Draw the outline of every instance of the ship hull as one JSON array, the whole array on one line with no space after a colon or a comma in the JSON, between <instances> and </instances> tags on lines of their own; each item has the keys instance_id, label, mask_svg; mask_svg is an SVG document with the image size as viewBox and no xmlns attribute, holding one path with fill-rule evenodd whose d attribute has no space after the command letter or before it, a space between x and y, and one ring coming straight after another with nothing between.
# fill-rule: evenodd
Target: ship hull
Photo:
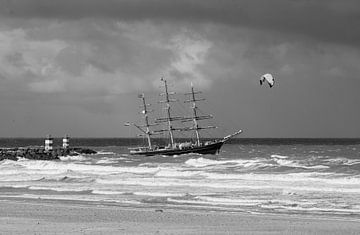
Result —
<instances>
[{"instance_id":1,"label":"ship hull","mask_svg":"<svg viewBox=\"0 0 360 235\"><path fill-rule=\"evenodd\" d=\"M218 153L224 142L220 141L221 142L218 142L202 146L195 146L190 148L180 149L160 149L154 150L140 151L132 152L129 154L136 155L152 156L157 155L166 155L170 156L174 155L191 154L189 153L204 154L214 154Z\"/></svg>"}]
</instances>

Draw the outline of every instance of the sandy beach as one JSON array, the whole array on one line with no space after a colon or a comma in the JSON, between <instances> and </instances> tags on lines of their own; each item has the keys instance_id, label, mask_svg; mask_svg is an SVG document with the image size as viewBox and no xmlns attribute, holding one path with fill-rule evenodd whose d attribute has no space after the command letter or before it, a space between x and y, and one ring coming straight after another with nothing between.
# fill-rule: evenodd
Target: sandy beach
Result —
<instances>
[{"instance_id":1,"label":"sandy beach","mask_svg":"<svg viewBox=\"0 0 360 235\"><path fill-rule=\"evenodd\" d=\"M24 201L11 200L0 202L0 234L357 234L360 230L360 222L331 219L325 219L310 217L305 217L262 215L255 215L236 213L193 211L156 208L133 208L117 206L82 204L70 202L34 200Z\"/></svg>"}]
</instances>

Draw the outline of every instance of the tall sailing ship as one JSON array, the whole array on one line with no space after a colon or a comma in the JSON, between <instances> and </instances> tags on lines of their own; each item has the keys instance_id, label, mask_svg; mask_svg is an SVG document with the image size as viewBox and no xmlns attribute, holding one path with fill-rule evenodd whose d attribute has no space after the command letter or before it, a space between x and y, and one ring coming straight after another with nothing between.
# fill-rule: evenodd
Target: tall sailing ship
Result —
<instances>
[{"instance_id":1,"label":"tall sailing ship","mask_svg":"<svg viewBox=\"0 0 360 235\"><path fill-rule=\"evenodd\" d=\"M187 103L191 103L192 115L187 117L185 116L173 116L171 103L177 101L170 96L176 94L173 92L169 92L167 82L164 78L160 78L164 86L164 93L159 94L165 98L159 102L165 104L165 117L156 118L154 123L150 123L149 116L150 111L146 102L144 94L140 94L138 97L142 100L142 113L144 117L144 125L141 126L134 123L126 123L127 126L134 126L142 132L141 136L145 136L147 139L147 146L130 148L130 154L135 155L143 155L147 156L160 155L177 155L193 153L202 154L217 154L224 143L231 138L241 133L242 129L230 135L228 135L220 139L215 139L211 140L207 139L203 140L200 135L200 131L208 129L216 128L216 126L201 126L199 121L214 118L210 115L203 115L198 112L197 102L205 100L196 96L202 92L196 91L191 83L191 92L185 94L190 98L184 102ZM178 142L174 136L174 132L187 132L189 131L194 132L196 137L197 138L193 141ZM152 144L152 136L161 134L164 133L168 133L169 137L169 144L165 146L160 146ZM182 127L176 127L172 124L175 122L192 122L192 126ZM153 126L157 126L165 123L166 128L162 129L152 130Z\"/></svg>"}]
</instances>

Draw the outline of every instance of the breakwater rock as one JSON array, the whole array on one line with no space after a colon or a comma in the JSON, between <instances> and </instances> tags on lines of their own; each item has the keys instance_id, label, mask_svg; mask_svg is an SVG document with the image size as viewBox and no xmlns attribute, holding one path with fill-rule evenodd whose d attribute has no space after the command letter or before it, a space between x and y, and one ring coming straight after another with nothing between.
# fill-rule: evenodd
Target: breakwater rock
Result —
<instances>
[{"instance_id":1,"label":"breakwater rock","mask_svg":"<svg viewBox=\"0 0 360 235\"><path fill-rule=\"evenodd\" d=\"M60 160L59 156L75 156L81 154L96 154L97 152L91 149L77 147L65 149L61 148L56 148L52 150L47 150L47 152L44 148L22 147L20 148L0 148L0 161L7 159L16 161L20 158L24 158L34 160Z\"/></svg>"}]
</instances>

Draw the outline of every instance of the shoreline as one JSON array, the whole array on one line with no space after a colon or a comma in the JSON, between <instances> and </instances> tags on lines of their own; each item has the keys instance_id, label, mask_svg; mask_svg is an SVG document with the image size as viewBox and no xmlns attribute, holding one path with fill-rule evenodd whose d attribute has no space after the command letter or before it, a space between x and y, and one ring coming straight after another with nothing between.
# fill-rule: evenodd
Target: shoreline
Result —
<instances>
[{"instance_id":1,"label":"shoreline","mask_svg":"<svg viewBox=\"0 0 360 235\"><path fill-rule=\"evenodd\" d=\"M10 196L0 196L0 203L5 202L35 205L46 205L50 206L58 204L64 206L86 208L90 207L115 209L116 208L123 210L133 210L156 211L160 210L164 211L202 214L213 213L220 213L232 215L250 216L279 217L279 218L308 219L350 222L356 222L360 223L360 217L354 218L350 215L343 216L337 215L331 215L331 216L322 214L288 213L262 212L249 211L244 209L235 209L231 210L219 207L204 207L200 206L172 205L158 203L150 204L138 204L122 202L108 201L72 199L44 198L41 194L36 197Z\"/></svg>"},{"instance_id":2,"label":"shoreline","mask_svg":"<svg viewBox=\"0 0 360 235\"><path fill-rule=\"evenodd\" d=\"M90 234L175 234L270 234L358 234L360 227L360 221L342 220L338 218L330 218L299 216L252 214L214 211L186 210L164 207L160 205L151 207L132 207L119 205L115 206L104 204L78 203L73 201L47 200L2 200L0 202L0 233L9 234L27 234L31 233L50 234L77 234L81 233Z\"/></svg>"}]
</instances>

